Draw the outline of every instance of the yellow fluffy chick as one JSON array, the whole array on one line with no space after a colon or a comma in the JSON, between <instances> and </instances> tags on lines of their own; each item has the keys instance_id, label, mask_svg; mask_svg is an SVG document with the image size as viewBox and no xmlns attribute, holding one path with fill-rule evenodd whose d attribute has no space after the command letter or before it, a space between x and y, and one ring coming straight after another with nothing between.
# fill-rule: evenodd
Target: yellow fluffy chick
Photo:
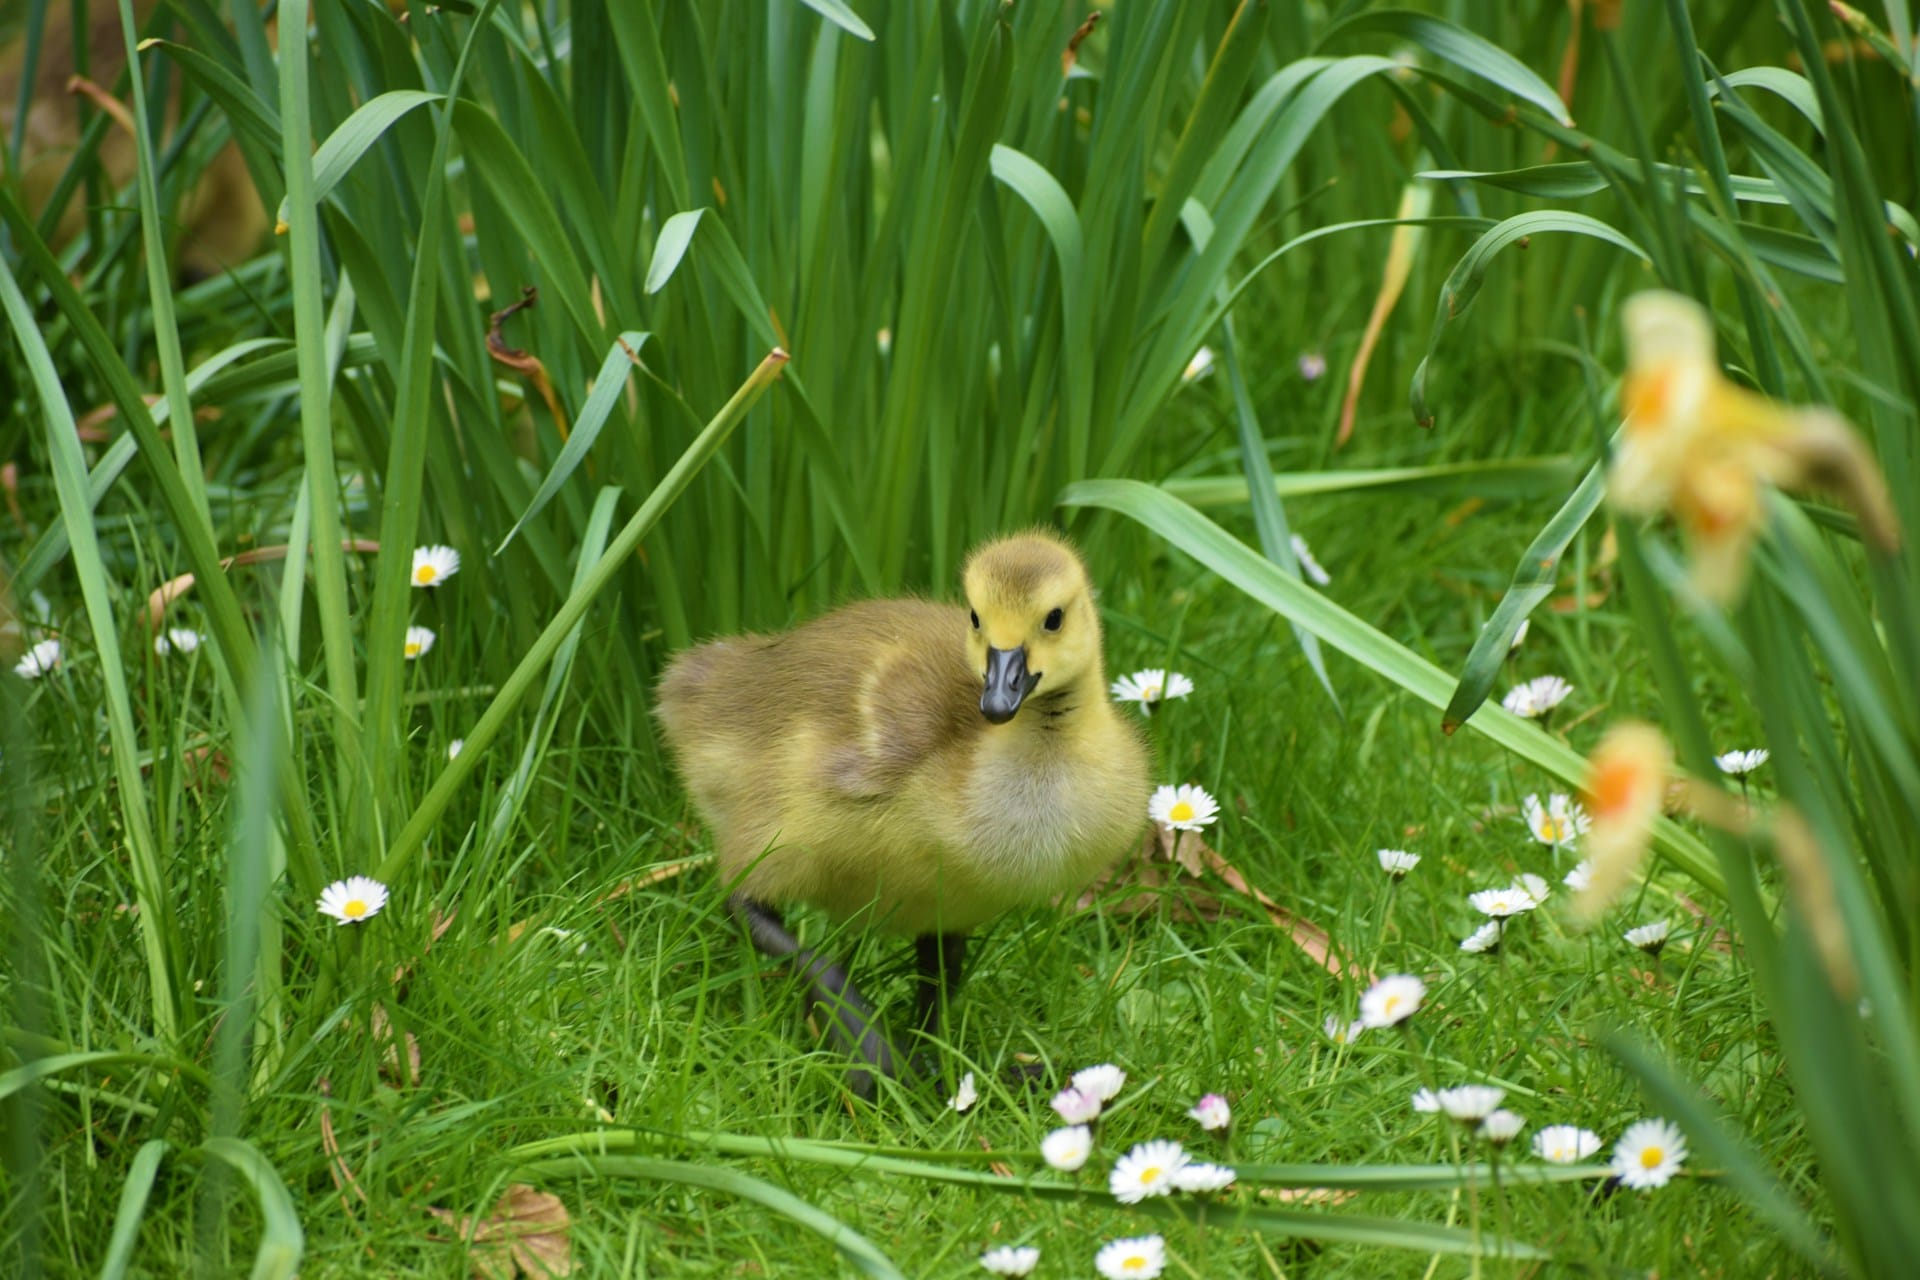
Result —
<instances>
[{"instance_id":1,"label":"yellow fluffy chick","mask_svg":"<svg viewBox=\"0 0 1920 1280\"><path fill-rule=\"evenodd\" d=\"M659 684L659 714L694 801L710 826L731 905L764 951L800 955L816 1003L838 1004L836 1035L886 1073L895 1069L866 1007L839 967L801 950L776 915L778 906L802 903L920 941L923 1025L931 1024L938 998L957 977L960 935L1009 909L1080 889L1127 849L1145 823L1147 756L1135 731L1108 699L1094 592L1081 559L1065 541L1037 531L984 544L966 561L964 607L904 598L852 604L784 634L730 637L678 654Z\"/></svg>"}]
</instances>

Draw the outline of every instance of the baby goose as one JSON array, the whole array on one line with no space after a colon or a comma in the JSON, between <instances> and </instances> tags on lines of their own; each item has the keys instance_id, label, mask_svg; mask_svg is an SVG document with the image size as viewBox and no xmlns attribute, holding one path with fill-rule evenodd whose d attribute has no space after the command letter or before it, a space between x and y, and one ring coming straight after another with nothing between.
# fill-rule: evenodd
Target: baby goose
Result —
<instances>
[{"instance_id":1,"label":"baby goose","mask_svg":"<svg viewBox=\"0 0 1920 1280\"><path fill-rule=\"evenodd\" d=\"M693 799L712 831L730 908L763 953L795 957L808 981L808 1002L827 1009L832 1037L876 1071L895 1076L902 1066L870 1007L839 965L800 947L777 913L785 904L810 903L837 918L916 938L918 1025L931 1032L958 977L968 931L1009 909L1080 889L1128 848L1143 825L1149 780L1143 743L1107 698L1098 615L1085 566L1068 543L1037 531L984 544L971 554L962 573L967 607L907 599L855 603L781 635L729 637L677 654L660 681L657 709ZM864 1093L871 1079L860 1072L851 1083Z\"/></svg>"}]
</instances>

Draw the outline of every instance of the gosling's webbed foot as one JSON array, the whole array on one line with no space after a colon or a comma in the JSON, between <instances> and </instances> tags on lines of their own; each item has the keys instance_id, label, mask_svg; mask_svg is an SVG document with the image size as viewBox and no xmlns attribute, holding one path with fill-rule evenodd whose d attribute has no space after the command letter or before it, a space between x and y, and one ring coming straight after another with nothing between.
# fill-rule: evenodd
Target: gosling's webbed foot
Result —
<instances>
[{"instance_id":1,"label":"gosling's webbed foot","mask_svg":"<svg viewBox=\"0 0 1920 1280\"><path fill-rule=\"evenodd\" d=\"M771 957L793 958L807 982L805 999L809 1013L818 1009L825 1021L828 1036L836 1048L865 1064L847 1075L848 1089L866 1100L874 1095L877 1076L902 1077L922 1074L893 1045L870 1001L860 992L841 964L801 945L772 908L737 893L728 899L729 912L745 924L757 949Z\"/></svg>"},{"instance_id":2,"label":"gosling's webbed foot","mask_svg":"<svg viewBox=\"0 0 1920 1280\"><path fill-rule=\"evenodd\" d=\"M1002 1075L1011 1088L1033 1091L1044 1090L1049 1074L1048 1067L1038 1063L1011 1063L1002 1069Z\"/></svg>"}]
</instances>

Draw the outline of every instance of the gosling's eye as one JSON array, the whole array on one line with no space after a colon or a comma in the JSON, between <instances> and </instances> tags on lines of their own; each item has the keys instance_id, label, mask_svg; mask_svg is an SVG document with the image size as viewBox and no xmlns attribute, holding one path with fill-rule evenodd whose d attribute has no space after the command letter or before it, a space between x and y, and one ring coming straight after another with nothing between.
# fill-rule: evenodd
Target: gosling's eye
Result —
<instances>
[{"instance_id":1,"label":"gosling's eye","mask_svg":"<svg viewBox=\"0 0 1920 1280\"><path fill-rule=\"evenodd\" d=\"M1044 621L1044 627L1049 632L1056 632L1060 630L1063 624L1064 618L1063 610L1057 607L1049 612Z\"/></svg>"},{"instance_id":2,"label":"gosling's eye","mask_svg":"<svg viewBox=\"0 0 1920 1280\"><path fill-rule=\"evenodd\" d=\"M972 628L977 631L981 626L977 611L970 610L970 617Z\"/></svg>"}]
</instances>

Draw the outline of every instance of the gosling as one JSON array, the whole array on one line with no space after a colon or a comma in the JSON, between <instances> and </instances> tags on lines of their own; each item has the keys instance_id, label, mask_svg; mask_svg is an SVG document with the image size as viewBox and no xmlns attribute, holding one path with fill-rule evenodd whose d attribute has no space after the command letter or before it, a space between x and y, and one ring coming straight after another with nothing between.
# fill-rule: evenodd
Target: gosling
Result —
<instances>
[{"instance_id":1,"label":"gosling","mask_svg":"<svg viewBox=\"0 0 1920 1280\"><path fill-rule=\"evenodd\" d=\"M779 912L792 904L812 904L838 920L916 940L916 1027L931 1036L959 982L968 932L1008 910L1081 890L1136 840L1145 820L1149 764L1140 738L1107 698L1099 619L1086 566L1068 543L1042 531L990 542L973 551L962 573L966 607L906 598L855 603L783 634L728 637L682 652L671 661L658 687L658 713L692 798L712 833L730 911L765 955L794 958L835 1043L865 1064L848 1078L856 1093L871 1093L874 1072L894 1077L912 1072L841 965L798 944Z\"/></svg>"}]
</instances>

